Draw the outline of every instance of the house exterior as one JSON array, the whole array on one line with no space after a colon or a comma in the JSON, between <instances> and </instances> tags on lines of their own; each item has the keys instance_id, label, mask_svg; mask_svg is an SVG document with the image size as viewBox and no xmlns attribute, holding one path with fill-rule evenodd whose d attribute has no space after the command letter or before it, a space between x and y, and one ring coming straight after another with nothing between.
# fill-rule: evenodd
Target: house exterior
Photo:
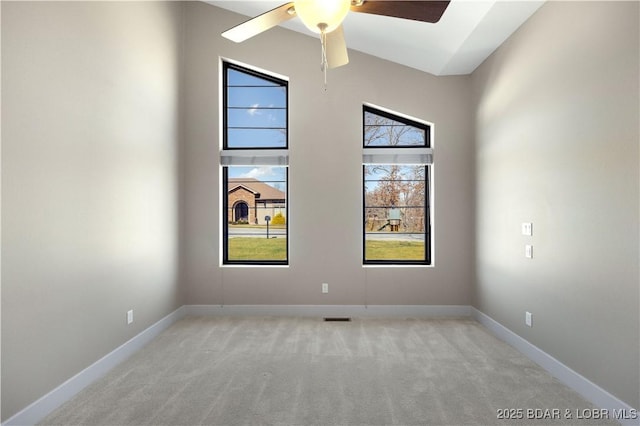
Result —
<instances>
[{"instance_id":1,"label":"house exterior","mask_svg":"<svg viewBox=\"0 0 640 426\"><path fill-rule=\"evenodd\" d=\"M265 216L269 216L272 218L279 213L286 216L286 193L266 183L253 178L228 178L228 196L228 219L229 223L266 224Z\"/></svg>"}]
</instances>

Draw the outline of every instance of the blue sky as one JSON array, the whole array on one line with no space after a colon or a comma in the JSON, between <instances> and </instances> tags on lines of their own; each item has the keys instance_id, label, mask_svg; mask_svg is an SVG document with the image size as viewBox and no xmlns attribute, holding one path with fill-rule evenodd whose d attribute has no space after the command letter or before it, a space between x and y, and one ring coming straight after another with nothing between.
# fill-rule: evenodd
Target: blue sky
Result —
<instances>
[{"instance_id":1,"label":"blue sky","mask_svg":"<svg viewBox=\"0 0 640 426\"><path fill-rule=\"evenodd\" d=\"M253 178L261 180L267 180L286 181L286 168L281 166L232 166L228 168L229 172L229 177L236 178Z\"/></svg>"},{"instance_id":2,"label":"blue sky","mask_svg":"<svg viewBox=\"0 0 640 426\"><path fill-rule=\"evenodd\" d=\"M287 99L286 88L268 80L263 79L232 69L228 69L228 107L227 111L228 143L229 148L262 148L266 147L281 148L286 147L287 107Z\"/></svg>"}]
</instances>

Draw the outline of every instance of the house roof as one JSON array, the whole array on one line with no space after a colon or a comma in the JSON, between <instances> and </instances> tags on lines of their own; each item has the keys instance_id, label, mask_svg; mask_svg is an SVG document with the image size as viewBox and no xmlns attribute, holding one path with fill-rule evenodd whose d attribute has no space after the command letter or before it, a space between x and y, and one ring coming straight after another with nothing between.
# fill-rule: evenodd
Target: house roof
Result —
<instances>
[{"instance_id":1,"label":"house roof","mask_svg":"<svg viewBox=\"0 0 640 426\"><path fill-rule=\"evenodd\" d=\"M228 178L228 193L240 187L242 187L256 194L257 194L257 200L285 200L286 196L285 192L281 191L266 183L253 178Z\"/></svg>"}]
</instances>

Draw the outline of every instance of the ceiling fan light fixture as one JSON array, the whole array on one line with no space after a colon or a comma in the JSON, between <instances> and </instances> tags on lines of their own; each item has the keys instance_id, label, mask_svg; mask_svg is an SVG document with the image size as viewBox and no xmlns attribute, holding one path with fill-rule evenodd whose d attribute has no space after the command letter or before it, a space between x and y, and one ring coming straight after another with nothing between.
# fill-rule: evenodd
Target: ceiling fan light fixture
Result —
<instances>
[{"instance_id":1,"label":"ceiling fan light fixture","mask_svg":"<svg viewBox=\"0 0 640 426\"><path fill-rule=\"evenodd\" d=\"M329 33L336 29L342 22L346 16L350 8L351 0L296 0L294 3L295 11L307 28L316 33Z\"/></svg>"}]
</instances>

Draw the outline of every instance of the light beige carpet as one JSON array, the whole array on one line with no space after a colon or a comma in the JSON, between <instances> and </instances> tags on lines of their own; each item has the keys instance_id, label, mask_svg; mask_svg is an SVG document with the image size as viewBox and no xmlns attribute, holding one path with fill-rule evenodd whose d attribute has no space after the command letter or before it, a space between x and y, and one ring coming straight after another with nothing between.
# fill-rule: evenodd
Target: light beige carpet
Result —
<instances>
[{"instance_id":1,"label":"light beige carpet","mask_svg":"<svg viewBox=\"0 0 640 426\"><path fill-rule=\"evenodd\" d=\"M393 320L355 319L351 322L324 322L320 319L300 318L193 317L179 321L136 354L43 420L44 425L384 425L611 424L606 421L566 419L566 412L574 414L594 407L511 347L495 338L479 324L470 320ZM559 410L560 419L536 419L536 410ZM499 419L505 409L524 410L508 413L524 419Z\"/></svg>"}]
</instances>

